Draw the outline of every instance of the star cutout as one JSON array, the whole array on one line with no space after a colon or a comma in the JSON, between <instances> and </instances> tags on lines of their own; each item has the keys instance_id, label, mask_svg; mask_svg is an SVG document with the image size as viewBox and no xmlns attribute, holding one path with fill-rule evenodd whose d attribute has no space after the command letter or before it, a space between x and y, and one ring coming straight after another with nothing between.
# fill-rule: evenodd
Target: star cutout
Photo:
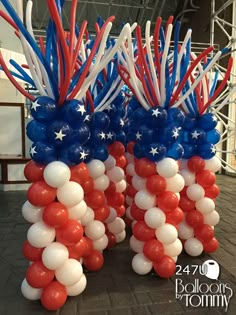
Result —
<instances>
[{"instance_id":1,"label":"star cutout","mask_svg":"<svg viewBox=\"0 0 236 315\"><path fill-rule=\"evenodd\" d=\"M217 121L217 117L216 116L212 116L212 121L215 121L213 122Z\"/></svg>"},{"instance_id":2,"label":"star cutout","mask_svg":"<svg viewBox=\"0 0 236 315\"><path fill-rule=\"evenodd\" d=\"M141 132L140 134L139 132L139 130L136 134L136 140L141 140L142 136Z\"/></svg>"},{"instance_id":3,"label":"star cutout","mask_svg":"<svg viewBox=\"0 0 236 315\"><path fill-rule=\"evenodd\" d=\"M37 111L37 107L40 107L42 105L38 104L38 100L34 101L36 102L32 102L31 111L33 108L36 112Z\"/></svg>"},{"instance_id":4,"label":"star cutout","mask_svg":"<svg viewBox=\"0 0 236 315\"><path fill-rule=\"evenodd\" d=\"M112 139L113 138L113 134L110 132L106 135L107 137L107 139Z\"/></svg>"},{"instance_id":5,"label":"star cutout","mask_svg":"<svg viewBox=\"0 0 236 315\"><path fill-rule=\"evenodd\" d=\"M216 151L216 148L213 144L210 149L211 149L211 153L214 153L215 155Z\"/></svg>"},{"instance_id":6,"label":"star cutout","mask_svg":"<svg viewBox=\"0 0 236 315\"><path fill-rule=\"evenodd\" d=\"M103 132L99 133L99 136L102 140L106 138L106 134L102 131Z\"/></svg>"},{"instance_id":7,"label":"star cutout","mask_svg":"<svg viewBox=\"0 0 236 315\"><path fill-rule=\"evenodd\" d=\"M55 136L56 134L55 140L59 139L59 140L63 141L63 137L67 136L64 134L63 135L62 129L58 132L54 132Z\"/></svg>"},{"instance_id":8,"label":"star cutout","mask_svg":"<svg viewBox=\"0 0 236 315\"><path fill-rule=\"evenodd\" d=\"M152 116L158 117L161 112L160 112L158 108L154 110L152 110Z\"/></svg>"},{"instance_id":9,"label":"star cutout","mask_svg":"<svg viewBox=\"0 0 236 315\"><path fill-rule=\"evenodd\" d=\"M30 149L30 155L34 156L32 155L37 154L36 147L36 146L32 147Z\"/></svg>"},{"instance_id":10,"label":"star cutout","mask_svg":"<svg viewBox=\"0 0 236 315\"><path fill-rule=\"evenodd\" d=\"M112 106L109 104L106 108L106 109L109 113L112 109Z\"/></svg>"},{"instance_id":11,"label":"star cutout","mask_svg":"<svg viewBox=\"0 0 236 315\"><path fill-rule=\"evenodd\" d=\"M91 116L90 115L86 115L85 120L84 118L84 123L86 121L90 121L91 120Z\"/></svg>"},{"instance_id":12,"label":"star cutout","mask_svg":"<svg viewBox=\"0 0 236 315\"><path fill-rule=\"evenodd\" d=\"M121 120L120 118L120 126L123 127L124 127L125 123L122 118Z\"/></svg>"},{"instance_id":13,"label":"star cutout","mask_svg":"<svg viewBox=\"0 0 236 315\"><path fill-rule=\"evenodd\" d=\"M148 152L154 156L157 154L158 156L159 152L157 150L159 149L151 147L151 150Z\"/></svg>"},{"instance_id":14,"label":"star cutout","mask_svg":"<svg viewBox=\"0 0 236 315\"><path fill-rule=\"evenodd\" d=\"M80 158L81 160L85 160L88 155L88 152L87 154L84 150L80 152Z\"/></svg>"},{"instance_id":15,"label":"star cutout","mask_svg":"<svg viewBox=\"0 0 236 315\"><path fill-rule=\"evenodd\" d=\"M82 117L85 112L86 114L86 111L84 105L79 105L79 109L77 111L81 113L81 115Z\"/></svg>"},{"instance_id":16,"label":"star cutout","mask_svg":"<svg viewBox=\"0 0 236 315\"><path fill-rule=\"evenodd\" d=\"M179 133L178 129L176 129L172 131L172 137L176 139L178 138L179 134Z\"/></svg>"},{"instance_id":17,"label":"star cutout","mask_svg":"<svg viewBox=\"0 0 236 315\"><path fill-rule=\"evenodd\" d=\"M191 133L192 139L198 139L198 138L200 134L199 131L198 133L196 129L195 131Z\"/></svg>"}]
</instances>

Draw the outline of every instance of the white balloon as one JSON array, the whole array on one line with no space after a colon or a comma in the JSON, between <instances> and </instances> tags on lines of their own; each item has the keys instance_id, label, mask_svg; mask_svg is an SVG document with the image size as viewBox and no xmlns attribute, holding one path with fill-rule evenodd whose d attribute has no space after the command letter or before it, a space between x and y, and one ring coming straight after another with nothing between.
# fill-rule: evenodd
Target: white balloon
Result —
<instances>
[{"instance_id":1,"label":"white balloon","mask_svg":"<svg viewBox=\"0 0 236 315\"><path fill-rule=\"evenodd\" d=\"M36 223L32 224L28 230L27 234L27 238L30 244L33 246L40 248L46 247L54 241L56 233L55 232L55 228L50 227L43 222L41 221L40 221Z\"/></svg>"},{"instance_id":2,"label":"white balloon","mask_svg":"<svg viewBox=\"0 0 236 315\"><path fill-rule=\"evenodd\" d=\"M207 197L205 197L201 199L196 202L195 206L197 210L203 214L208 214L215 210L215 204L213 200Z\"/></svg>"},{"instance_id":3,"label":"white balloon","mask_svg":"<svg viewBox=\"0 0 236 315\"><path fill-rule=\"evenodd\" d=\"M79 203L79 202L83 200L84 196L84 192L83 189L80 184L77 183L72 181L69 181L69 182L62 186L57 189L57 197L59 201L63 204L68 207L72 207Z\"/></svg>"},{"instance_id":4,"label":"white balloon","mask_svg":"<svg viewBox=\"0 0 236 315\"><path fill-rule=\"evenodd\" d=\"M173 176L177 174L178 170L178 165L176 161L174 159L170 158L165 158L160 161L161 162L156 163L156 167L157 173L165 178L173 177Z\"/></svg>"},{"instance_id":5,"label":"white balloon","mask_svg":"<svg viewBox=\"0 0 236 315\"><path fill-rule=\"evenodd\" d=\"M135 220L134 219L131 214L130 209L131 211L131 207L129 206L126 210L126 217L131 220Z\"/></svg>"},{"instance_id":6,"label":"white balloon","mask_svg":"<svg viewBox=\"0 0 236 315\"><path fill-rule=\"evenodd\" d=\"M56 188L60 187L66 184L70 180L71 174L69 167L64 163L59 161L53 161L46 166L44 170L43 175L45 182L50 186Z\"/></svg>"},{"instance_id":7,"label":"white balloon","mask_svg":"<svg viewBox=\"0 0 236 315\"><path fill-rule=\"evenodd\" d=\"M25 278L22 282L21 286L21 290L22 294L26 299L31 300L39 300L41 298L42 290L43 289L39 289L31 287L28 283L26 279Z\"/></svg>"},{"instance_id":8,"label":"white balloon","mask_svg":"<svg viewBox=\"0 0 236 315\"><path fill-rule=\"evenodd\" d=\"M135 255L132 260L132 267L134 271L135 272L140 275L144 275L148 273L152 270L153 264L152 262L145 257L143 253L139 253Z\"/></svg>"},{"instance_id":9,"label":"white balloon","mask_svg":"<svg viewBox=\"0 0 236 315\"><path fill-rule=\"evenodd\" d=\"M93 247L95 250L102 251L107 247L108 243L108 238L106 234L105 233L102 237L96 240L93 240Z\"/></svg>"},{"instance_id":10,"label":"white balloon","mask_svg":"<svg viewBox=\"0 0 236 315\"><path fill-rule=\"evenodd\" d=\"M42 261L45 266L49 269L51 270L55 270L59 268L66 262L69 257L69 253L68 250L65 245L62 244L58 242L54 242L50 244L43 250L42 257Z\"/></svg>"},{"instance_id":11,"label":"white balloon","mask_svg":"<svg viewBox=\"0 0 236 315\"><path fill-rule=\"evenodd\" d=\"M78 282L82 276L83 275L83 271L81 263L75 259L72 259L70 258L59 268L56 270L55 275L58 281L62 284L66 286L71 286Z\"/></svg>"},{"instance_id":12,"label":"white balloon","mask_svg":"<svg viewBox=\"0 0 236 315\"><path fill-rule=\"evenodd\" d=\"M133 198L127 195L125 199L128 206L131 206L133 203Z\"/></svg>"},{"instance_id":13,"label":"white balloon","mask_svg":"<svg viewBox=\"0 0 236 315\"><path fill-rule=\"evenodd\" d=\"M131 228L133 229L134 225L138 222L135 220L133 220L131 224Z\"/></svg>"},{"instance_id":14,"label":"white balloon","mask_svg":"<svg viewBox=\"0 0 236 315\"><path fill-rule=\"evenodd\" d=\"M154 207L156 204L156 196L150 193L146 190L141 190L137 192L134 198L135 203L139 208L145 210Z\"/></svg>"},{"instance_id":15,"label":"white balloon","mask_svg":"<svg viewBox=\"0 0 236 315\"><path fill-rule=\"evenodd\" d=\"M79 281L74 284L75 285L70 286L66 286L67 295L70 296L76 296L81 294L85 289L87 284L87 280L85 275L83 273Z\"/></svg>"},{"instance_id":16,"label":"white balloon","mask_svg":"<svg viewBox=\"0 0 236 315\"><path fill-rule=\"evenodd\" d=\"M129 241L129 242L131 249L137 253L142 253L143 251L143 249L145 242L139 241L141 240L136 239L134 235L132 235Z\"/></svg>"},{"instance_id":17,"label":"white balloon","mask_svg":"<svg viewBox=\"0 0 236 315\"><path fill-rule=\"evenodd\" d=\"M87 205L84 200L81 200L79 203L72 207L68 208L69 219L71 219L78 220L84 216L87 210Z\"/></svg>"},{"instance_id":18,"label":"white balloon","mask_svg":"<svg viewBox=\"0 0 236 315\"><path fill-rule=\"evenodd\" d=\"M108 223L107 227L110 232L114 234L117 234L122 233L125 228L125 223L123 219L119 217L116 217L115 220L110 223Z\"/></svg>"},{"instance_id":19,"label":"white balloon","mask_svg":"<svg viewBox=\"0 0 236 315\"><path fill-rule=\"evenodd\" d=\"M138 190L137 191L146 189L146 179L142 178L137 175L135 175L132 179L132 184L134 188L134 189Z\"/></svg>"},{"instance_id":20,"label":"white balloon","mask_svg":"<svg viewBox=\"0 0 236 315\"><path fill-rule=\"evenodd\" d=\"M205 160L205 169L209 170L213 172L216 172L220 170L221 168L221 163L218 157L216 156L212 157L211 159Z\"/></svg>"},{"instance_id":21,"label":"white balloon","mask_svg":"<svg viewBox=\"0 0 236 315\"><path fill-rule=\"evenodd\" d=\"M125 191L127 186L126 182L127 181L123 179L123 180L120 181L116 183L116 191L121 193Z\"/></svg>"},{"instance_id":22,"label":"white balloon","mask_svg":"<svg viewBox=\"0 0 236 315\"><path fill-rule=\"evenodd\" d=\"M165 214L161 209L157 207L154 207L149 209L145 212L144 219L146 224L150 227L155 229L165 224L166 218Z\"/></svg>"},{"instance_id":23,"label":"white balloon","mask_svg":"<svg viewBox=\"0 0 236 315\"><path fill-rule=\"evenodd\" d=\"M127 152L125 154L126 160L127 158L128 163L133 163L134 165L134 156L131 154Z\"/></svg>"},{"instance_id":24,"label":"white balloon","mask_svg":"<svg viewBox=\"0 0 236 315\"><path fill-rule=\"evenodd\" d=\"M180 193L177 193L176 191L175 195L177 196L178 200L180 200Z\"/></svg>"},{"instance_id":25,"label":"white balloon","mask_svg":"<svg viewBox=\"0 0 236 315\"><path fill-rule=\"evenodd\" d=\"M180 170L185 169L187 169L188 160L186 159L181 159L179 160L180 164Z\"/></svg>"},{"instance_id":26,"label":"white balloon","mask_svg":"<svg viewBox=\"0 0 236 315\"><path fill-rule=\"evenodd\" d=\"M111 207L108 208L110 208L110 212L108 217L107 218L104 222L106 223L110 223L114 221L117 216L117 213L115 209Z\"/></svg>"},{"instance_id":27,"label":"white balloon","mask_svg":"<svg viewBox=\"0 0 236 315\"><path fill-rule=\"evenodd\" d=\"M26 201L23 205L22 210L22 214L25 220L30 223L35 223L41 220L42 218L42 213L44 209L44 208L37 207L33 205L28 201Z\"/></svg>"},{"instance_id":28,"label":"white balloon","mask_svg":"<svg viewBox=\"0 0 236 315\"><path fill-rule=\"evenodd\" d=\"M126 231L125 230L120 233L118 234L115 234L116 242L119 243L123 241L125 239L126 235Z\"/></svg>"},{"instance_id":29,"label":"white balloon","mask_svg":"<svg viewBox=\"0 0 236 315\"><path fill-rule=\"evenodd\" d=\"M182 243L178 238L172 243L164 245L164 251L165 255L172 256L170 257L175 257L179 255L182 251Z\"/></svg>"},{"instance_id":30,"label":"white balloon","mask_svg":"<svg viewBox=\"0 0 236 315\"><path fill-rule=\"evenodd\" d=\"M87 165L89 169L90 176L93 178L96 178L104 174L106 169L104 163L102 161L95 159L92 160L92 161L87 164Z\"/></svg>"},{"instance_id":31,"label":"white balloon","mask_svg":"<svg viewBox=\"0 0 236 315\"><path fill-rule=\"evenodd\" d=\"M186 241L184 244L184 248L187 254L189 254L191 256L198 256L202 253L203 249L203 245L198 239L194 238L191 238L187 240Z\"/></svg>"},{"instance_id":32,"label":"white balloon","mask_svg":"<svg viewBox=\"0 0 236 315\"><path fill-rule=\"evenodd\" d=\"M109 155L107 159L107 160L104 161L104 163L106 170L113 169L111 168L115 167L116 163L116 161L113 156Z\"/></svg>"},{"instance_id":33,"label":"white balloon","mask_svg":"<svg viewBox=\"0 0 236 315\"><path fill-rule=\"evenodd\" d=\"M187 196L190 200L195 201L197 201L203 198L205 194L205 190L204 189L201 185L197 184L193 184L189 186L188 187L186 191Z\"/></svg>"},{"instance_id":34,"label":"white balloon","mask_svg":"<svg viewBox=\"0 0 236 315\"><path fill-rule=\"evenodd\" d=\"M183 239L184 240L188 239L194 236L194 231L192 227L190 226L185 222L181 222L178 226L178 234L179 238Z\"/></svg>"},{"instance_id":35,"label":"white balloon","mask_svg":"<svg viewBox=\"0 0 236 315\"><path fill-rule=\"evenodd\" d=\"M161 226L162 227L157 228L155 234L157 238L160 242L164 244L168 244L172 243L177 240L178 234L177 229L172 225L167 223Z\"/></svg>"},{"instance_id":36,"label":"white balloon","mask_svg":"<svg viewBox=\"0 0 236 315\"><path fill-rule=\"evenodd\" d=\"M129 163L126 168L126 173L131 176L135 176L136 175L135 168L133 163Z\"/></svg>"},{"instance_id":37,"label":"white balloon","mask_svg":"<svg viewBox=\"0 0 236 315\"><path fill-rule=\"evenodd\" d=\"M167 185L166 190L176 193L181 192L185 185L184 178L179 174L177 174L172 177L166 178L166 181Z\"/></svg>"},{"instance_id":38,"label":"white balloon","mask_svg":"<svg viewBox=\"0 0 236 315\"><path fill-rule=\"evenodd\" d=\"M80 222L83 226L87 226L90 222L94 220L94 215L95 217L94 211L89 207L87 207L87 209L84 215L80 218Z\"/></svg>"},{"instance_id":39,"label":"white balloon","mask_svg":"<svg viewBox=\"0 0 236 315\"><path fill-rule=\"evenodd\" d=\"M97 189L104 191L107 189L110 183L110 181L107 175L104 174L94 179L94 188Z\"/></svg>"},{"instance_id":40,"label":"white balloon","mask_svg":"<svg viewBox=\"0 0 236 315\"><path fill-rule=\"evenodd\" d=\"M115 167L107 171L107 173L106 173L110 180L116 183L122 181L120 180L124 179L125 175L124 174L124 170L121 168L117 166L115 166Z\"/></svg>"},{"instance_id":41,"label":"white balloon","mask_svg":"<svg viewBox=\"0 0 236 315\"><path fill-rule=\"evenodd\" d=\"M191 185L195 183L195 173L194 173L187 169L183 169L179 171L181 172L180 173L182 177L183 177L185 182L185 186L187 186Z\"/></svg>"},{"instance_id":42,"label":"white balloon","mask_svg":"<svg viewBox=\"0 0 236 315\"><path fill-rule=\"evenodd\" d=\"M220 219L220 217L217 211L213 210L215 211L213 211L207 214L204 214L204 224L208 224L212 226L214 226L218 224Z\"/></svg>"},{"instance_id":43,"label":"white balloon","mask_svg":"<svg viewBox=\"0 0 236 315\"><path fill-rule=\"evenodd\" d=\"M172 256L171 258L176 262L177 262L178 258L178 256Z\"/></svg>"},{"instance_id":44,"label":"white balloon","mask_svg":"<svg viewBox=\"0 0 236 315\"><path fill-rule=\"evenodd\" d=\"M105 227L103 223L97 220L93 220L88 223L85 228L85 232L86 236L90 238L92 240L97 240L101 238L105 233Z\"/></svg>"}]
</instances>

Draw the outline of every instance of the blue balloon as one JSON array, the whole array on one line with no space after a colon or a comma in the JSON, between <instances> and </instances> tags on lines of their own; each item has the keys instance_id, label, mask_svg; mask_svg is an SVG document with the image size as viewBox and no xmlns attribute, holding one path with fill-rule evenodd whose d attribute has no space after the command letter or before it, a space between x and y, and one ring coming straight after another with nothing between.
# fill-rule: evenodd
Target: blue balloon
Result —
<instances>
[{"instance_id":1,"label":"blue balloon","mask_svg":"<svg viewBox=\"0 0 236 315\"><path fill-rule=\"evenodd\" d=\"M88 163L92 158L92 152L87 146L83 146L79 143L74 143L63 150L61 151L59 159L63 161L64 160L68 160L70 163L72 165L78 164L82 162Z\"/></svg>"},{"instance_id":2,"label":"blue balloon","mask_svg":"<svg viewBox=\"0 0 236 315\"><path fill-rule=\"evenodd\" d=\"M136 141L141 141L145 144L148 144L153 142L153 134L154 132L152 128L148 128L146 125L142 125L138 130L135 135L136 139Z\"/></svg>"},{"instance_id":3,"label":"blue balloon","mask_svg":"<svg viewBox=\"0 0 236 315\"><path fill-rule=\"evenodd\" d=\"M135 110L136 111L131 111L130 115L130 119L133 124L138 125L145 124L147 119L147 111L142 107L140 107Z\"/></svg>"},{"instance_id":4,"label":"blue balloon","mask_svg":"<svg viewBox=\"0 0 236 315\"><path fill-rule=\"evenodd\" d=\"M195 128L191 130L188 135L188 139L190 143L197 144L203 144L205 142L206 138L206 133L203 129L197 128Z\"/></svg>"},{"instance_id":5,"label":"blue balloon","mask_svg":"<svg viewBox=\"0 0 236 315\"><path fill-rule=\"evenodd\" d=\"M92 116L92 126L94 126L94 128L102 129L105 130L109 127L110 123L110 119L108 115L104 112L98 111L99 112L95 112Z\"/></svg>"},{"instance_id":6,"label":"blue balloon","mask_svg":"<svg viewBox=\"0 0 236 315\"><path fill-rule=\"evenodd\" d=\"M216 148L213 144L207 143L205 144L199 145L197 150L197 154L204 159L210 159L215 156L216 152Z\"/></svg>"},{"instance_id":7,"label":"blue balloon","mask_svg":"<svg viewBox=\"0 0 236 315\"><path fill-rule=\"evenodd\" d=\"M196 155L197 151L197 146L193 144L189 143L181 143L184 150L183 158L186 159L188 159L195 155Z\"/></svg>"},{"instance_id":8,"label":"blue balloon","mask_svg":"<svg viewBox=\"0 0 236 315\"><path fill-rule=\"evenodd\" d=\"M186 130L190 131L195 128L196 124L196 117L192 116L191 114L187 114L186 116L185 114L185 121L184 119L183 129Z\"/></svg>"},{"instance_id":9,"label":"blue balloon","mask_svg":"<svg viewBox=\"0 0 236 315\"><path fill-rule=\"evenodd\" d=\"M216 129L214 129L212 130L207 132L206 135L206 141L212 144L216 144L220 141L221 137L221 136L220 132Z\"/></svg>"},{"instance_id":10,"label":"blue balloon","mask_svg":"<svg viewBox=\"0 0 236 315\"><path fill-rule=\"evenodd\" d=\"M104 145L100 146L96 146L93 150L93 155L94 159L97 159L101 161L105 161L108 158L109 154L107 147Z\"/></svg>"},{"instance_id":11,"label":"blue balloon","mask_svg":"<svg viewBox=\"0 0 236 315\"><path fill-rule=\"evenodd\" d=\"M97 145L101 145L106 143L107 141L107 132L105 130L97 129L92 129L91 132L91 136L89 141L89 145L90 144L94 146Z\"/></svg>"},{"instance_id":12,"label":"blue balloon","mask_svg":"<svg viewBox=\"0 0 236 315\"><path fill-rule=\"evenodd\" d=\"M198 126L206 131L208 131L213 130L216 126L218 122L218 121L215 115L211 113L205 113L207 114L203 114L199 119L197 125L198 123Z\"/></svg>"},{"instance_id":13,"label":"blue balloon","mask_svg":"<svg viewBox=\"0 0 236 315\"><path fill-rule=\"evenodd\" d=\"M40 141L44 141L47 139L46 134L46 124L40 123L40 122L33 119L27 125L26 129L26 133L29 139L34 142Z\"/></svg>"},{"instance_id":14,"label":"blue balloon","mask_svg":"<svg viewBox=\"0 0 236 315\"><path fill-rule=\"evenodd\" d=\"M106 144L111 144L116 141L116 135L114 131L112 130L107 130L106 133Z\"/></svg>"},{"instance_id":15,"label":"blue balloon","mask_svg":"<svg viewBox=\"0 0 236 315\"><path fill-rule=\"evenodd\" d=\"M55 118L58 113L57 105L56 104L54 100L46 96L40 96L33 101L30 107L32 117L36 120L40 122L47 122L51 121Z\"/></svg>"},{"instance_id":16,"label":"blue balloon","mask_svg":"<svg viewBox=\"0 0 236 315\"><path fill-rule=\"evenodd\" d=\"M160 106L154 106L148 110L147 121L148 126L155 127L155 128L162 127L166 124L167 120L167 111Z\"/></svg>"},{"instance_id":17,"label":"blue balloon","mask_svg":"<svg viewBox=\"0 0 236 315\"><path fill-rule=\"evenodd\" d=\"M57 160L57 153L54 147L54 146L48 144L40 141L36 142L35 142L31 145L30 152L31 159L38 163L45 164L47 164L53 161Z\"/></svg>"},{"instance_id":18,"label":"blue balloon","mask_svg":"<svg viewBox=\"0 0 236 315\"><path fill-rule=\"evenodd\" d=\"M50 124L47 128L47 131L48 141L52 144L56 146L64 146L68 144L71 141L73 130L67 122L59 120L60 121L56 120Z\"/></svg>"},{"instance_id":19,"label":"blue balloon","mask_svg":"<svg viewBox=\"0 0 236 315\"><path fill-rule=\"evenodd\" d=\"M146 157L150 159L152 161L156 162L162 160L166 155L166 148L163 144L157 143L152 143L148 145L146 149Z\"/></svg>"},{"instance_id":20,"label":"blue balloon","mask_svg":"<svg viewBox=\"0 0 236 315\"><path fill-rule=\"evenodd\" d=\"M172 124L166 127L161 129L160 131L156 133L159 139L159 141L165 144L169 144L173 143L179 139L180 137L180 132L179 128Z\"/></svg>"},{"instance_id":21,"label":"blue balloon","mask_svg":"<svg viewBox=\"0 0 236 315\"><path fill-rule=\"evenodd\" d=\"M126 135L124 131L120 130L119 132L116 132L116 141L121 141L119 142L125 143L126 141Z\"/></svg>"},{"instance_id":22,"label":"blue balloon","mask_svg":"<svg viewBox=\"0 0 236 315\"><path fill-rule=\"evenodd\" d=\"M125 99L125 94L122 90L113 101L113 102L117 107L118 108L122 108L122 104L124 103Z\"/></svg>"},{"instance_id":23,"label":"blue balloon","mask_svg":"<svg viewBox=\"0 0 236 315\"><path fill-rule=\"evenodd\" d=\"M71 142L77 142L81 144L84 144L88 142L90 138L90 130L87 124L86 123L82 123L77 126L79 127L74 128L73 131L71 138Z\"/></svg>"},{"instance_id":24,"label":"blue balloon","mask_svg":"<svg viewBox=\"0 0 236 315\"><path fill-rule=\"evenodd\" d=\"M108 105L106 108L105 108L103 112L107 114L110 118L113 117L115 117L117 112L116 106L113 104Z\"/></svg>"},{"instance_id":25,"label":"blue balloon","mask_svg":"<svg viewBox=\"0 0 236 315\"><path fill-rule=\"evenodd\" d=\"M175 143L168 147L167 151L166 156L172 158L176 160L178 160L182 158L184 154L184 149L182 145L178 142Z\"/></svg>"},{"instance_id":26,"label":"blue balloon","mask_svg":"<svg viewBox=\"0 0 236 315\"><path fill-rule=\"evenodd\" d=\"M185 120L185 116L183 112L178 108L173 108L173 107L168 110L168 121L169 123L173 123L178 127L184 126L183 125Z\"/></svg>"},{"instance_id":27,"label":"blue balloon","mask_svg":"<svg viewBox=\"0 0 236 315\"><path fill-rule=\"evenodd\" d=\"M84 105L81 101L73 99L74 100L69 101L64 104L62 108L61 113L64 117L65 120L73 125L76 124L78 124L84 121L89 113L86 110Z\"/></svg>"},{"instance_id":28,"label":"blue balloon","mask_svg":"<svg viewBox=\"0 0 236 315\"><path fill-rule=\"evenodd\" d=\"M122 118L121 116L116 115L115 117L111 118L110 124L110 128L115 131L119 131L124 128L125 124L125 122Z\"/></svg>"},{"instance_id":29,"label":"blue balloon","mask_svg":"<svg viewBox=\"0 0 236 315\"><path fill-rule=\"evenodd\" d=\"M142 158L146 156L146 150L145 145L140 143L136 143L133 148L133 153L136 158Z\"/></svg>"}]
</instances>

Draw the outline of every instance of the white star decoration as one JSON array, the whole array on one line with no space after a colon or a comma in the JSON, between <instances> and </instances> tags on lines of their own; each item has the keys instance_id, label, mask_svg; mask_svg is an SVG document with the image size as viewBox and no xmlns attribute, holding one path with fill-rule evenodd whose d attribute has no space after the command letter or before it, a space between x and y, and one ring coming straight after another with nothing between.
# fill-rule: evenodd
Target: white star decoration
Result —
<instances>
[{"instance_id":1,"label":"white star decoration","mask_svg":"<svg viewBox=\"0 0 236 315\"><path fill-rule=\"evenodd\" d=\"M178 129L176 129L172 131L172 137L176 139L178 138L179 134L179 133Z\"/></svg>"},{"instance_id":2,"label":"white star decoration","mask_svg":"<svg viewBox=\"0 0 236 315\"><path fill-rule=\"evenodd\" d=\"M198 130L195 130L195 131L191 133L192 139L198 139L198 138L200 135L201 134L196 131Z\"/></svg>"},{"instance_id":3,"label":"white star decoration","mask_svg":"<svg viewBox=\"0 0 236 315\"><path fill-rule=\"evenodd\" d=\"M123 119L120 119L120 126L123 127L124 127L125 123L124 123Z\"/></svg>"},{"instance_id":4,"label":"white star decoration","mask_svg":"<svg viewBox=\"0 0 236 315\"><path fill-rule=\"evenodd\" d=\"M217 121L217 117L216 116L212 116L212 121L215 121L213 122Z\"/></svg>"},{"instance_id":5,"label":"white star decoration","mask_svg":"<svg viewBox=\"0 0 236 315\"><path fill-rule=\"evenodd\" d=\"M152 116L158 117L161 112L160 112L158 108L154 110L152 110Z\"/></svg>"},{"instance_id":6,"label":"white star decoration","mask_svg":"<svg viewBox=\"0 0 236 315\"><path fill-rule=\"evenodd\" d=\"M113 134L110 132L108 133L107 133L106 137L107 135L107 139L112 139L113 138Z\"/></svg>"},{"instance_id":7,"label":"white star decoration","mask_svg":"<svg viewBox=\"0 0 236 315\"><path fill-rule=\"evenodd\" d=\"M103 132L99 133L99 136L102 140L106 138L106 134L102 131Z\"/></svg>"},{"instance_id":8,"label":"white star decoration","mask_svg":"<svg viewBox=\"0 0 236 315\"><path fill-rule=\"evenodd\" d=\"M90 115L86 115L85 120L84 118L84 123L86 121L90 121L91 120L91 116Z\"/></svg>"},{"instance_id":9,"label":"white star decoration","mask_svg":"<svg viewBox=\"0 0 236 315\"><path fill-rule=\"evenodd\" d=\"M88 155L88 153L84 153L86 152L84 150L80 152L80 159L85 160Z\"/></svg>"},{"instance_id":10,"label":"white star decoration","mask_svg":"<svg viewBox=\"0 0 236 315\"><path fill-rule=\"evenodd\" d=\"M141 140L142 136L142 134L138 132L136 134L136 140Z\"/></svg>"},{"instance_id":11,"label":"white star decoration","mask_svg":"<svg viewBox=\"0 0 236 315\"><path fill-rule=\"evenodd\" d=\"M211 147L211 153L215 153L214 154L216 153L216 148L213 144Z\"/></svg>"},{"instance_id":12,"label":"white star decoration","mask_svg":"<svg viewBox=\"0 0 236 315\"><path fill-rule=\"evenodd\" d=\"M37 154L36 147L36 146L32 147L30 149L30 153L33 157L34 154Z\"/></svg>"},{"instance_id":13,"label":"white star decoration","mask_svg":"<svg viewBox=\"0 0 236 315\"><path fill-rule=\"evenodd\" d=\"M67 136L64 134L63 135L62 129L58 132L54 132L55 136L56 134L55 140L59 139L59 140L63 141L63 137Z\"/></svg>"},{"instance_id":14,"label":"white star decoration","mask_svg":"<svg viewBox=\"0 0 236 315\"><path fill-rule=\"evenodd\" d=\"M32 104L31 109L35 109L33 110L37 111L37 107L40 107L42 105L38 104L38 100L34 101L36 102L32 102Z\"/></svg>"},{"instance_id":15,"label":"white star decoration","mask_svg":"<svg viewBox=\"0 0 236 315\"><path fill-rule=\"evenodd\" d=\"M85 112L86 114L86 111L84 105L79 105L79 109L77 111L81 113L81 115L82 117Z\"/></svg>"},{"instance_id":16,"label":"white star decoration","mask_svg":"<svg viewBox=\"0 0 236 315\"><path fill-rule=\"evenodd\" d=\"M157 154L158 156L159 152L157 150L159 149L151 147L151 150L148 152L154 156Z\"/></svg>"},{"instance_id":17,"label":"white star decoration","mask_svg":"<svg viewBox=\"0 0 236 315\"><path fill-rule=\"evenodd\" d=\"M112 109L112 106L109 104L106 108L106 109L109 113Z\"/></svg>"}]
</instances>

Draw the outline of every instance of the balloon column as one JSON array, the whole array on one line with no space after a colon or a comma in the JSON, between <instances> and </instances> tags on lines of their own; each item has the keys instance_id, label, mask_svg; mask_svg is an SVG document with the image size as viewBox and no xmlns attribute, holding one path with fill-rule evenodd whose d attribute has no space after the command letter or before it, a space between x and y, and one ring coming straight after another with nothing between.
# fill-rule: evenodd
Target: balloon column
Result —
<instances>
[{"instance_id":1,"label":"balloon column","mask_svg":"<svg viewBox=\"0 0 236 315\"><path fill-rule=\"evenodd\" d=\"M141 28L137 25L135 43L132 42L131 31L127 39L127 44L122 46L122 51L118 51L120 60L118 67L120 75L133 93L134 98L130 103L128 113L129 123L127 151L128 164L126 169L128 182L126 202L129 206L126 215L132 223L132 236L130 240L130 246L136 253L131 264L137 274L147 274L153 269L159 276L167 278L173 275L175 271L175 263L182 250L182 239L186 252L192 255L199 255L203 246L207 252L217 249L212 226L218 222L219 217L214 208L214 199L218 193L214 172L218 170L219 166L215 158L211 159L215 153L214 145L219 139L219 134L215 128L217 122L213 114L207 112L209 106L214 101L221 91L229 77L232 65L231 58L224 79L216 90L217 76L217 71L211 86L209 82L209 71L222 54L218 52L212 59L208 56L214 47L209 47L197 57L191 50L191 30L188 31L181 45L179 41L180 23L177 22L174 31L172 23L173 17L169 17L165 31L161 24L161 18L157 19L153 36L150 35L150 21L146 22L145 41L143 45L141 34ZM188 158L188 170L184 165L182 158ZM173 48L170 47L172 32L173 30Z\"/></svg>"},{"instance_id":2,"label":"balloon column","mask_svg":"<svg viewBox=\"0 0 236 315\"><path fill-rule=\"evenodd\" d=\"M85 288L87 280L83 272L82 263L88 270L95 271L102 267L104 259L102 253L105 248L113 246L125 238L125 222L120 218L124 213L124 197L122 193L126 187L123 170L115 165L116 161L109 153L113 154L121 162L124 157L124 146L115 140L116 134L120 133L120 120L100 110L110 110L111 102L117 98L123 84L117 73L116 61L113 57L126 36L129 25L125 25L116 41L108 39L114 17L110 17L104 22L96 24L96 38L91 38L86 29L87 21L83 22L80 28L75 24L76 16L77 0L72 1L69 33L65 32L62 25L62 14L63 0L46 0L50 18L47 29L46 43L39 37L39 47L35 39L31 23L32 1L28 1L25 16L26 26L22 23L23 19L18 1L19 16L14 10L8 0L1 0L8 13L0 12L2 17L12 26L21 43L28 65L19 65L14 60L10 60L13 70L9 70L0 53L0 63L7 76L20 92L32 101L31 112L33 119L27 126L27 135L33 143L30 150L31 161L25 166L25 176L32 183L27 193L27 199L22 209L23 216L31 224L23 248L23 254L30 262L21 289L24 296L31 300L41 299L43 306L50 310L56 310L66 302L67 296L79 295ZM19 78L37 89L40 95L36 98L24 90L14 77Z\"/></svg>"}]
</instances>

